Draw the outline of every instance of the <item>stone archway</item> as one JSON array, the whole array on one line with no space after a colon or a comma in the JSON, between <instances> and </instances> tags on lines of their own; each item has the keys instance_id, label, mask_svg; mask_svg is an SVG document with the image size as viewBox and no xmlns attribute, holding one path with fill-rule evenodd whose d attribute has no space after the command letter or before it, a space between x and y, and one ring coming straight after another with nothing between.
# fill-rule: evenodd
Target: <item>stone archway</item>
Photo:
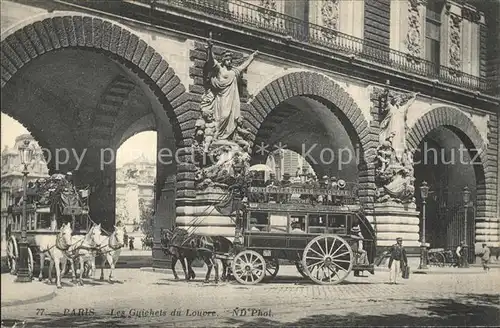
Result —
<instances>
[{"instance_id":1,"label":"stone archway","mask_svg":"<svg viewBox=\"0 0 500 328\"><path fill-rule=\"evenodd\" d=\"M495 202L496 188L495 183L486 180L486 176L494 170L494 164L491 164L487 155L487 146L474 122L465 114L457 108L444 105L440 106L437 105L416 121L410 129L407 135L409 147L415 152L429 134L439 128L446 128L456 135L467 149L471 158L474 175L476 184L475 188L476 194L475 207L476 205L475 232L476 242L489 241L498 241L498 219L495 218L496 212L496 206Z\"/></svg>"},{"instance_id":2,"label":"stone archway","mask_svg":"<svg viewBox=\"0 0 500 328\"><path fill-rule=\"evenodd\" d=\"M327 76L314 72L300 71L287 74L276 79L262 88L251 102L242 106L242 111L247 121L247 125L253 133L251 143L255 148L259 133L274 110L290 98L301 97L311 99L327 107L337 118L347 132L353 147L359 147L359 153L358 180L360 187L360 200L365 203L368 207L372 206L375 193L374 179L369 178L374 176L373 159L373 153L369 152L370 147L376 145L372 142L377 139L376 134L371 128L362 111L351 96L336 82ZM297 151L297 149L289 149Z\"/></svg>"},{"instance_id":3,"label":"stone archway","mask_svg":"<svg viewBox=\"0 0 500 328\"><path fill-rule=\"evenodd\" d=\"M77 139L71 128L60 119L57 112L40 114L39 119L31 118L28 112L21 112L14 106L5 106L8 101L2 98L2 110L24 124L42 146L50 150L60 147L72 147L89 148L89 153L103 147L109 147L109 140L118 141L122 138L114 138L117 131L105 130L116 117L116 108L128 99L130 93L140 89L147 94L145 98L154 99L155 104L150 106L158 110L155 114L159 119L158 130L168 124L171 132L169 147L174 151L189 145L189 133L183 132L194 126L194 122L177 118L192 109L188 103L189 97L174 70L158 51L149 45L128 28L115 22L94 16L70 12L60 12L34 17L18 26L12 27L1 35L1 91L22 89L23 85L18 81L20 76L51 56L60 56L68 52L78 52L108 61L120 69L125 74L107 82L100 90L101 94L98 104L93 105L92 122L96 122L86 133L93 140L84 144ZM99 184L104 185L101 172L94 166L98 163L92 159L87 165L88 172L81 176L87 175ZM173 162L164 181L176 181L177 164ZM170 204L159 207L175 207L176 190L167 197L157 197ZM109 99L116 100L114 108L109 107ZM20 103L23 99L17 99L10 104ZM169 216L175 215L175 211L169 211ZM118 94L120 99L111 99ZM124 127L122 133L126 132L128 127ZM74 114L62 113L70 116Z\"/></svg>"}]
</instances>

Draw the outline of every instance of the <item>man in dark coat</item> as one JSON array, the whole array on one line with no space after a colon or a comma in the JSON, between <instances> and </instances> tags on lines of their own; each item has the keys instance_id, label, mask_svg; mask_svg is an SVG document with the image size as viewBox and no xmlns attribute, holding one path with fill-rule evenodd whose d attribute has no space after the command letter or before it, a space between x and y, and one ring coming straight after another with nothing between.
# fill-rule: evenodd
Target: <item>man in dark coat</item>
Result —
<instances>
[{"instance_id":1,"label":"man in dark coat","mask_svg":"<svg viewBox=\"0 0 500 328\"><path fill-rule=\"evenodd\" d=\"M397 284L397 278L401 273L402 268L407 265L407 258L405 249L403 247L402 242L404 241L399 237L396 239L397 243L392 246L390 252L389 268L390 270L390 277L389 284Z\"/></svg>"}]
</instances>

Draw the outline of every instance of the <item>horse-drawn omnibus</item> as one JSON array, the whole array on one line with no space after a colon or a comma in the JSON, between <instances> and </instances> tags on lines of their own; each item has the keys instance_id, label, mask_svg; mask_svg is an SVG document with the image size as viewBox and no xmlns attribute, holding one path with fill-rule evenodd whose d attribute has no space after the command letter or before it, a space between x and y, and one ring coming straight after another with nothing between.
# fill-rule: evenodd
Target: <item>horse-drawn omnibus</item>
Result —
<instances>
[{"instance_id":1,"label":"horse-drawn omnibus","mask_svg":"<svg viewBox=\"0 0 500 328\"><path fill-rule=\"evenodd\" d=\"M232 273L236 280L243 284L256 284L266 276L275 277L279 270L280 260L288 260L295 264L300 274L319 284L336 284L342 282L352 271L356 277L360 271L367 271L373 274L376 242L374 231L364 215L362 208L357 199L355 186L346 184L341 188L332 188L324 189L312 186L249 187L246 193L248 200L240 220L240 245L236 246L236 253L232 262Z\"/></svg>"},{"instance_id":2,"label":"horse-drawn omnibus","mask_svg":"<svg viewBox=\"0 0 500 328\"><path fill-rule=\"evenodd\" d=\"M60 174L55 174L46 180L38 181L27 188L26 218L28 249L28 265L31 275L38 269L39 257L39 251L36 241L37 236L48 235L57 235L62 225L70 221L74 235L85 235L89 227L88 204L88 190L77 190ZM19 244L22 238L23 190L13 193L14 203L9 209L9 218L6 231L7 245L7 256L8 264L12 274L16 274L16 265L19 255Z\"/></svg>"}]
</instances>

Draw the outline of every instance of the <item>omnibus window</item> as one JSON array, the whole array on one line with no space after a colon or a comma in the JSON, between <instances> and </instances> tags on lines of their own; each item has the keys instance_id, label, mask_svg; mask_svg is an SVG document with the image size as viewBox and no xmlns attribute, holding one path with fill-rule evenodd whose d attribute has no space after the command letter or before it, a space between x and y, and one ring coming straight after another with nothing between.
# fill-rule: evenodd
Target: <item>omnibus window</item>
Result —
<instances>
[{"instance_id":1,"label":"omnibus window","mask_svg":"<svg viewBox=\"0 0 500 328\"><path fill-rule=\"evenodd\" d=\"M309 214L308 219L308 232L311 233L325 233L326 227L326 215Z\"/></svg>"},{"instance_id":2,"label":"omnibus window","mask_svg":"<svg viewBox=\"0 0 500 328\"><path fill-rule=\"evenodd\" d=\"M346 233L347 222L346 221L346 215L328 215L328 232L331 233L338 233L336 234L342 233L342 234Z\"/></svg>"},{"instance_id":3,"label":"omnibus window","mask_svg":"<svg viewBox=\"0 0 500 328\"><path fill-rule=\"evenodd\" d=\"M249 231L267 231L268 229L269 222L268 215L267 213L259 212L251 212L248 224L247 226L245 221L244 225L248 227ZM252 222L257 222L253 225L253 229L249 226Z\"/></svg>"},{"instance_id":4,"label":"omnibus window","mask_svg":"<svg viewBox=\"0 0 500 328\"><path fill-rule=\"evenodd\" d=\"M275 213L271 213L270 216L270 232L285 233L288 231L288 218L286 214L281 213L279 214Z\"/></svg>"},{"instance_id":5,"label":"omnibus window","mask_svg":"<svg viewBox=\"0 0 500 328\"><path fill-rule=\"evenodd\" d=\"M303 232L305 232L306 220L306 216L304 215L290 215L290 224L291 226L294 222L298 222L300 230ZM291 231L293 232L293 231L297 232L299 231L295 229L295 230L290 227Z\"/></svg>"},{"instance_id":6,"label":"omnibus window","mask_svg":"<svg viewBox=\"0 0 500 328\"><path fill-rule=\"evenodd\" d=\"M51 229L51 219L52 215L51 214L43 213L38 213L38 228L43 229Z\"/></svg>"}]
</instances>

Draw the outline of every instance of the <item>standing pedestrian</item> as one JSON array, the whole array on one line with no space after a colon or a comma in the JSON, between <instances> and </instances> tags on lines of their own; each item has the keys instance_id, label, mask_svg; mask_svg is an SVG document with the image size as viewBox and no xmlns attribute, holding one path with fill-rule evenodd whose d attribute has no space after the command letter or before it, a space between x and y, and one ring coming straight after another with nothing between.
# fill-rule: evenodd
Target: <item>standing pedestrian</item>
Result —
<instances>
[{"instance_id":1,"label":"standing pedestrian","mask_svg":"<svg viewBox=\"0 0 500 328\"><path fill-rule=\"evenodd\" d=\"M490 258L491 253L489 248L486 243L483 243L482 246L483 246L482 251L481 259L484 271L488 270L490 270L490 267L488 265Z\"/></svg>"},{"instance_id":2,"label":"standing pedestrian","mask_svg":"<svg viewBox=\"0 0 500 328\"><path fill-rule=\"evenodd\" d=\"M397 278L400 274L403 267L407 265L407 259L406 252L402 244L404 240L400 236L396 240L396 244L393 245L390 252L390 258L389 263L390 275L389 284L397 284Z\"/></svg>"}]
</instances>

